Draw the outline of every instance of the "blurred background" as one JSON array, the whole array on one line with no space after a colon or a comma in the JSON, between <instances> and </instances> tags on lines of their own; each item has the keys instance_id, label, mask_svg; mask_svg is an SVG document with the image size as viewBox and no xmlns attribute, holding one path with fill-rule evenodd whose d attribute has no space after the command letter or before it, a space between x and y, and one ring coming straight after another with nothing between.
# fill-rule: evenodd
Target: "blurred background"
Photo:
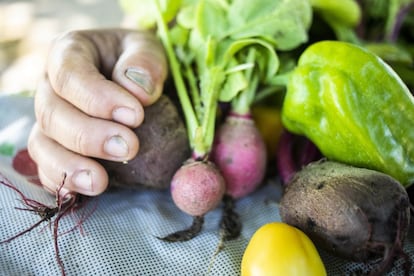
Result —
<instances>
[{"instance_id":1,"label":"blurred background","mask_svg":"<svg viewBox=\"0 0 414 276\"><path fill-rule=\"evenodd\" d=\"M42 72L50 43L55 36L63 32L76 29L81 29L118 27L123 24L123 15L117 0L4 0L0 0L0 94L10 94L24 92L32 93Z\"/></svg>"}]
</instances>

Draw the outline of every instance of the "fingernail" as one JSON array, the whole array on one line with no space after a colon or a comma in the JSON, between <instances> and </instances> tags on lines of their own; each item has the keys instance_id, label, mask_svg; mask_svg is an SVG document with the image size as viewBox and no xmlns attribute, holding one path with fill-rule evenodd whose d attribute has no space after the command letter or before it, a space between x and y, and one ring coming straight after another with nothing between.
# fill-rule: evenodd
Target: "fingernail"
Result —
<instances>
[{"instance_id":1,"label":"fingernail","mask_svg":"<svg viewBox=\"0 0 414 276\"><path fill-rule=\"evenodd\" d=\"M92 191L92 176L90 171L88 170L83 170L76 172L72 177L72 181L76 187L84 191Z\"/></svg>"},{"instance_id":2,"label":"fingernail","mask_svg":"<svg viewBox=\"0 0 414 276\"><path fill-rule=\"evenodd\" d=\"M115 135L105 142L104 146L104 150L106 153L115 157L125 157L127 156L129 151L128 146L124 139L120 136L119 135Z\"/></svg>"},{"instance_id":3,"label":"fingernail","mask_svg":"<svg viewBox=\"0 0 414 276\"><path fill-rule=\"evenodd\" d=\"M126 107L117 107L112 113L112 119L116 121L123 124L132 126L136 125L137 119L137 117L135 112L133 109Z\"/></svg>"},{"instance_id":4,"label":"fingernail","mask_svg":"<svg viewBox=\"0 0 414 276\"><path fill-rule=\"evenodd\" d=\"M135 83L139 86L142 87L147 94L152 95L154 92L154 85L151 79L151 78L147 72L136 68L128 68L125 73L126 77Z\"/></svg>"}]
</instances>

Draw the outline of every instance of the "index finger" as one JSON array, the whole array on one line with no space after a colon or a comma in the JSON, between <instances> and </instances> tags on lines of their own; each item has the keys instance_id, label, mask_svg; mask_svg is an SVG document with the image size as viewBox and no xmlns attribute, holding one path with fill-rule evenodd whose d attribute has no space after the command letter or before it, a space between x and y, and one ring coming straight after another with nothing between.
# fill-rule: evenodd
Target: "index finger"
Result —
<instances>
[{"instance_id":1,"label":"index finger","mask_svg":"<svg viewBox=\"0 0 414 276\"><path fill-rule=\"evenodd\" d=\"M50 52L47 67L47 73L54 91L66 100L90 116L117 121L131 127L137 127L142 121L144 116L142 105L137 95L142 94L146 94L145 90L137 85L135 89L137 92L133 93L117 83L111 80L112 71L122 51L122 40L129 33L123 30L102 30L94 31L70 32L56 39Z\"/></svg>"}]
</instances>

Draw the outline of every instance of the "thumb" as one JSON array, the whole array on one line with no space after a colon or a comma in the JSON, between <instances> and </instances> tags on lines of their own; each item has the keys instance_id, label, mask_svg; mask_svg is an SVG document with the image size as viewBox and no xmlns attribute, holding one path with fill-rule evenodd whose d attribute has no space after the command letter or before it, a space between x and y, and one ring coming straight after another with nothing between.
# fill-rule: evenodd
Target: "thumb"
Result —
<instances>
[{"instance_id":1,"label":"thumb","mask_svg":"<svg viewBox=\"0 0 414 276\"><path fill-rule=\"evenodd\" d=\"M114 67L112 75L112 79L137 97L143 106L147 106L155 102L160 96L163 90L164 83L167 76L167 62L164 50L161 43L154 34L147 32L132 31L126 33L121 42L121 52L119 58Z\"/></svg>"}]
</instances>

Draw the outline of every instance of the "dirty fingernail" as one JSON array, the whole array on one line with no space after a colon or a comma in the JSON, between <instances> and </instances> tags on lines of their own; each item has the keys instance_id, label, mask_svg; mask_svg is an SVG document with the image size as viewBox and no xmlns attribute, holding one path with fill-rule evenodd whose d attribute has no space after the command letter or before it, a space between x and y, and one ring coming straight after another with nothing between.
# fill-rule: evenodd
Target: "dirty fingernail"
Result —
<instances>
[{"instance_id":1,"label":"dirty fingernail","mask_svg":"<svg viewBox=\"0 0 414 276\"><path fill-rule=\"evenodd\" d=\"M72 181L77 188L84 191L92 191L92 176L90 171L88 170L83 170L76 172L72 177Z\"/></svg>"},{"instance_id":2,"label":"dirty fingernail","mask_svg":"<svg viewBox=\"0 0 414 276\"><path fill-rule=\"evenodd\" d=\"M146 72L142 70L135 68L128 68L125 73L126 77L144 89L146 93L150 95L154 93L154 85L149 74Z\"/></svg>"},{"instance_id":3,"label":"dirty fingernail","mask_svg":"<svg viewBox=\"0 0 414 276\"><path fill-rule=\"evenodd\" d=\"M125 157L127 156L129 151L128 146L124 139L120 136L119 135L115 135L105 142L104 146L104 150L106 153L115 157Z\"/></svg>"},{"instance_id":4,"label":"dirty fingernail","mask_svg":"<svg viewBox=\"0 0 414 276\"><path fill-rule=\"evenodd\" d=\"M112 113L113 120L114 120L123 124L127 125L132 126L136 125L137 119L137 117L135 112L133 109L126 107L119 107L115 109L114 110Z\"/></svg>"}]
</instances>

